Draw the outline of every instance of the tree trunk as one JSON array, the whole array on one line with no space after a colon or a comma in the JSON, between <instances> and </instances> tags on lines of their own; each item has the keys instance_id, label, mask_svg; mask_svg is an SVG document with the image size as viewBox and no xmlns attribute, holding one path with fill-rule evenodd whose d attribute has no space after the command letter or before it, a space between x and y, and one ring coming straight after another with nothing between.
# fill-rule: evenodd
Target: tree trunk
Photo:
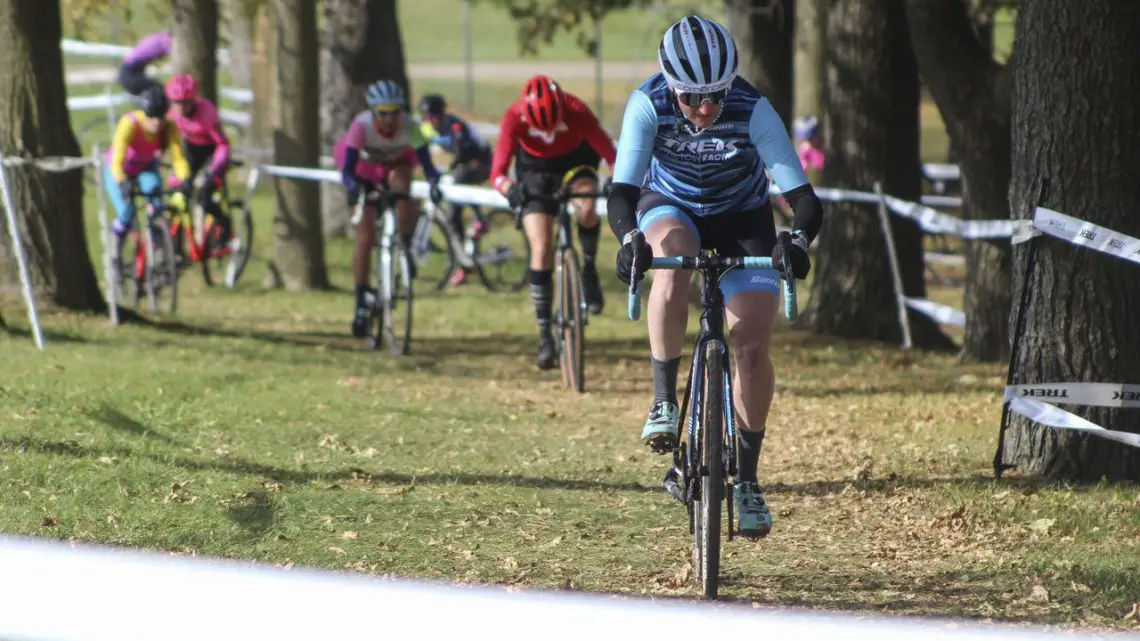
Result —
<instances>
[{"instance_id":1,"label":"tree trunk","mask_svg":"<svg viewBox=\"0 0 1140 641\"><path fill-rule=\"evenodd\" d=\"M76 157L81 154L69 121L61 49L61 9L59 0L0 0L0 58L4 63L0 78L0 152L9 157L40 158L54 156ZM7 173L20 234L37 300L76 310L102 311L106 308L88 251L83 215L83 173L78 170L56 173L25 164L8 167ZM6 288L20 283L9 279L17 273L8 246L7 224L3 225L4 250L0 250L0 281Z\"/></svg>"},{"instance_id":2,"label":"tree trunk","mask_svg":"<svg viewBox=\"0 0 1140 641\"><path fill-rule=\"evenodd\" d=\"M868 191L880 181L885 193L910 201L919 200L921 184L919 153L919 86L917 69L906 23L904 0L832 0L828 11L825 60L827 82L823 105L823 130L828 161L823 172L824 185ZM811 310L805 322L815 333L901 343L897 306L885 242L875 204L837 203L828 207L819 243ZM891 214L891 225L906 296L925 298L922 233L916 223ZM935 322L916 312L908 314L915 347L949 349L954 345Z\"/></svg>"},{"instance_id":3,"label":"tree trunk","mask_svg":"<svg viewBox=\"0 0 1140 641\"><path fill-rule=\"evenodd\" d=\"M247 134L247 145L253 150L270 150L272 145L272 133L277 117L276 58L276 34L273 27L269 2L262 2L255 5L252 21L253 32L251 89L253 94L253 102L251 112L251 124Z\"/></svg>"},{"instance_id":4,"label":"tree trunk","mask_svg":"<svg viewBox=\"0 0 1140 641\"><path fill-rule=\"evenodd\" d=\"M198 81L200 95L217 104L217 68L216 51L218 47L218 11L217 0L172 0L172 27L173 43L171 56L175 73L189 73Z\"/></svg>"},{"instance_id":5,"label":"tree trunk","mask_svg":"<svg viewBox=\"0 0 1140 641\"><path fill-rule=\"evenodd\" d=\"M795 116L820 113L824 75L824 30L826 23L826 0L798 0L796 4L795 17L794 93L793 112Z\"/></svg>"},{"instance_id":6,"label":"tree trunk","mask_svg":"<svg viewBox=\"0 0 1140 641\"><path fill-rule=\"evenodd\" d=\"M364 91L367 85L381 78L393 78L407 86L407 78L394 0L326 0L324 7L324 35L321 54L322 74L321 109L322 149L332 149L338 139L343 136L352 118L365 108ZM322 211L325 234L332 236L347 236L350 212L346 204L343 189L337 185L325 183L322 187Z\"/></svg>"},{"instance_id":7,"label":"tree trunk","mask_svg":"<svg viewBox=\"0 0 1140 641\"><path fill-rule=\"evenodd\" d=\"M273 136L274 162L279 165L299 167L316 167L319 161L320 147L319 99L319 46L317 28L316 0L273 0L277 40L277 104L278 118ZM288 290L323 289L329 286L325 261L320 215L320 193L318 183L310 180L276 179L277 208L275 218L276 247L274 261Z\"/></svg>"},{"instance_id":8,"label":"tree trunk","mask_svg":"<svg viewBox=\"0 0 1140 641\"><path fill-rule=\"evenodd\" d=\"M763 93L786 124L790 124L793 118L793 71L795 28L795 0L726 0L725 6L730 28L737 43L740 58L740 75L747 80Z\"/></svg>"},{"instance_id":9,"label":"tree trunk","mask_svg":"<svg viewBox=\"0 0 1140 641\"><path fill-rule=\"evenodd\" d=\"M227 67L231 82L238 88L252 88L253 67L254 25L259 2L252 0L226 0L224 4L227 46L230 55Z\"/></svg>"},{"instance_id":10,"label":"tree trunk","mask_svg":"<svg viewBox=\"0 0 1140 641\"><path fill-rule=\"evenodd\" d=\"M907 0L907 11L915 53L926 85L939 108L961 167L966 205L962 211L964 217L975 219L1002 219L1009 215L1008 191L1010 176L1010 69L995 62L989 47L978 38L966 3L961 0ZM962 355L963 361L1008 361L1008 315L1010 307L1010 242L1003 239L966 242L967 270L965 304L966 324Z\"/></svg>"},{"instance_id":11,"label":"tree trunk","mask_svg":"<svg viewBox=\"0 0 1140 641\"><path fill-rule=\"evenodd\" d=\"M1136 34L1140 32L1140 12L1122 0L1037 0L1019 5L1013 65L1012 162L1011 206L1015 219L1030 219L1038 205L1135 237L1140 237L1140 219L1135 214L1140 188L1134 173L1140 162L1140 91L1136 63ZM1140 383L1140 331L1140 282L1135 264L1049 237L1039 237L1014 251L1014 300L1020 300L1022 288L1029 287L1024 327L1012 361L1014 383L1087 382ZM1140 450L1076 431L1036 427L1018 416L1012 421L1007 460L1030 472L1051 478L1094 481L1102 478L1140 480ZM1140 411L1090 407L1071 410L1109 430L1140 432ZM1032 272L1023 278L1032 245L1036 258ZM1019 321L1016 308L1010 316L1011 327Z\"/></svg>"}]
</instances>

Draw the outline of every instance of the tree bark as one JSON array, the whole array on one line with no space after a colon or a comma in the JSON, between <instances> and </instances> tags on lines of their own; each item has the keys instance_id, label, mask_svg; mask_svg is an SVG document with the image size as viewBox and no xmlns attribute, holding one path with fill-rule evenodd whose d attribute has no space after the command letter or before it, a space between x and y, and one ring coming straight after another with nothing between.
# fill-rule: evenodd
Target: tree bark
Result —
<instances>
[{"instance_id":1,"label":"tree bark","mask_svg":"<svg viewBox=\"0 0 1140 641\"><path fill-rule=\"evenodd\" d=\"M794 91L793 112L795 116L820 113L824 75L824 30L826 23L826 0L798 0L796 4L795 19Z\"/></svg>"},{"instance_id":2,"label":"tree bark","mask_svg":"<svg viewBox=\"0 0 1140 641\"><path fill-rule=\"evenodd\" d=\"M0 0L0 58L4 63L0 78L0 151L4 156L33 159L54 156L79 157L80 151L69 121L61 49L61 9L59 0ZM102 311L106 308L89 254L83 219L83 171L49 172L29 164L10 166L7 172L20 235L37 300L75 310ZM20 283L10 278L17 273L10 250L6 223L3 224L0 281L6 288Z\"/></svg>"},{"instance_id":3,"label":"tree bark","mask_svg":"<svg viewBox=\"0 0 1140 641\"><path fill-rule=\"evenodd\" d=\"M1038 205L1135 237L1140 237L1140 219L1135 214L1140 188L1134 173L1140 162L1140 81L1136 64L1136 34L1140 33L1140 12L1124 0L1036 0L1019 6L1013 64L1012 165L1011 205L1015 219L1030 219ZM1024 326L1012 362L1015 383L1086 382L1140 383L1140 331L1140 283L1137 266L1105 254L1048 237L1040 237L1014 249L1014 300L1020 300L1023 287L1029 289ZM1140 450L1076 431L1034 427L1022 417L1013 418L1006 459L1023 469L1049 478L1095 481L1102 478L1140 480ZM1070 410L1109 430L1140 432L1140 411L1089 407ZM1033 270L1024 278L1032 244L1036 258ZM1016 338L1017 309L1009 317Z\"/></svg>"},{"instance_id":4,"label":"tree bark","mask_svg":"<svg viewBox=\"0 0 1140 641\"><path fill-rule=\"evenodd\" d=\"M217 0L172 0L172 27L173 43L171 56L175 72L192 74L198 83L200 95L217 104L217 67L216 52L218 48L218 11Z\"/></svg>"},{"instance_id":5,"label":"tree bark","mask_svg":"<svg viewBox=\"0 0 1140 641\"><path fill-rule=\"evenodd\" d=\"M1010 146L1010 91L1011 69L994 61L989 45L980 40L964 0L907 0L907 13L915 52L925 84L941 112L962 172L966 206L962 211L964 217L974 219L1003 219L1009 216ZM994 362L1008 360L1008 316L1011 303L1010 282L1011 250L1008 239L970 241L966 242L965 332L961 360Z\"/></svg>"},{"instance_id":6,"label":"tree bark","mask_svg":"<svg viewBox=\"0 0 1140 641\"><path fill-rule=\"evenodd\" d=\"M299 167L316 167L319 161L320 147L319 99L319 48L315 0L272 0L277 40L277 121L273 136L274 162L279 165ZM329 286L325 261L320 215L320 193L318 184L312 180L276 179L277 208L275 218L276 244L274 262L282 277L284 285L288 290L323 289Z\"/></svg>"},{"instance_id":7,"label":"tree bark","mask_svg":"<svg viewBox=\"0 0 1140 641\"><path fill-rule=\"evenodd\" d=\"M253 32L252 76L250 86L253 96L251 125L247 132L247 145L254 150L271 150L273 139L272 133L278 118L277 113L276 54L277 46L269 2L260 2L255 5L252 22Z\"/></svg>"},{"instance_id":8,"label":"tree bark","mask_svg":"<svg viewBox=\"0 0 1140 641\"><path fill-rule=\"evenodd\" d=\"M921 175L919 148L919 89L918 74L906 22L904 0L832 0L828 11L825 60L827 81L823 106L823 129L828 161L823 172L824 185L868 191L878 181L886 193L912 202L920 199ZM848 203L829 204L819 242L811 309L804 323L818 334L901 343L901 331L886 245L875 205ZM915 222L891 215L891 224L905 295L925 299L922 233ZM914 311L908 315L915 347L952 350L954 345L935 322Z\"/></svg>"},{"instance_id":9,"label":"tree bark","mask_svg":"<svg viewBox=\"0 0 1140 641\"><path fill-rule=\"evenodd\" d=\"M365 108L364 91L367 85L381 78L395 79L407 88L408 84L395 0L327 0L324 4L324 30L321 57L322 74L321 109L322 149L331 149L346 130L352 118ZM350 212L345 202L343 190L337 185L325 183L322 187L322 213L325 234L332 236L344 236L348 233Z\"/></svg>"},{"instance_id":10,"label":"tree bark","mask_svg":"<svg viewBox=\"0 0 1140 641\"><path fill-rule=\"evenodd\" d=\"M729 27L737 43L740 58L740 74L764 94L786 124L793 120L793 69L795 38L795 0L725 0L726 13L730 17Z\"/></svg>"},{"instance_id":11,"label":"tree bark","mask_svg":"<svg viewBox=\"0 0 1140 641\"><path fill-rule=\"evenodd\" d=\"M259 2L255 0L225 0L224 8L225 16L227 47L230 54L227 70L234 86L242 88L252 88L253 71L254 23Z\"/></svg>"}]
</instances>

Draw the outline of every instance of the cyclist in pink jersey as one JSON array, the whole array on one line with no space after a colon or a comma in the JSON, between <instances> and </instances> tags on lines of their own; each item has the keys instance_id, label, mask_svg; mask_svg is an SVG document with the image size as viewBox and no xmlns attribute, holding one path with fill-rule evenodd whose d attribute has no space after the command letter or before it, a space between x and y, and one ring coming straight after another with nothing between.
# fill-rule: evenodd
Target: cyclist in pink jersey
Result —
<instances>
[{"instance_id":1,"label":"cyclist in pink jersey","mask_svg":"<svg viewBox=\"0 0 1140 641\"><path fill-rule=\"evenodd\" d=\"M189 162L191 179L204 169L204 186L196 195L199 205L221 225L223 243L228 242L231 231L231 221L213 197L215 191L223 187L230 158L230 147L214 104L207 99L198 96L196 80L187 74L173 76L166 85L166 93L173 106L169 116L181 132L185 154ZM179 186L176 180L171 180L173 188Z\"/></svg>"},{"instance_id":2,"label":"cyclist in pink jersey","mask_svg":"<svg viewBox=\"0 0 1140 641\"><path fill-rule=\"evenodd\" d=\"M420 164L429 183L431 200L438 205L443 198L438 185L441 175L431 159L428 141L422 130L422 123L409 115L403 87L391 80L380 80L369 86L365 98L370 109L354 117L346 134L336 143L333 153L350 205L355 205L366 188L385 187L396 193L409 194L413 169ZM357 227L353 261L356 301L351 327L355 337L367 336L371 310L366 302L369 291L369 262L375 239L376 213L370 207ZM416 204L409 200L401 200L394 205L399 230L406 248L410 248L410 238L414 230L417 215Z\"/></svg>"},{"instance_id":3,"label":"cyclist in pink jersey","mask_svg":"<svg viewBox=\"0 0 1140 641\"><path fill-rule=\"evenodd\" d=\"M818 120L814 115L806 115L796 120L794 128L795 137L801 142L797 150L800 161L805 174L811 175L813 171L821 172L825 164L825 157L822 146L822 137ZM812 178L817 180L818 176Z\"/></svg>"}]
</instances>

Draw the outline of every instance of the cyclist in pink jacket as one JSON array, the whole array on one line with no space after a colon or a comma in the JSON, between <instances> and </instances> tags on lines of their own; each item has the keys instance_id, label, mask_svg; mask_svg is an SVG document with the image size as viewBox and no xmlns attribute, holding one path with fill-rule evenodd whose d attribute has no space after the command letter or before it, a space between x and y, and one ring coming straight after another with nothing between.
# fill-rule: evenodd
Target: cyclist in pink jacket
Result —
<instances>
[{"instance_id":1,"label":"cyclist in pink jacket","mask_svg":"<svg viewBox=\"0 0 1140 641\"><path fill-rule=\"evenodd\" d=\"M214 193L225 185L225 177L230 161L230 146L222 126L217 109L211 101L199 96L195 79L188 74L173 76L166 85L166 93L172 104L170 118L180 130L186 157L190 167L190 180L200 172L204 171L204 187L195 194L199 204L222 226L222 243L228 243L231 232L231 221L214 198Z\"/></svg>"}]
</instances>

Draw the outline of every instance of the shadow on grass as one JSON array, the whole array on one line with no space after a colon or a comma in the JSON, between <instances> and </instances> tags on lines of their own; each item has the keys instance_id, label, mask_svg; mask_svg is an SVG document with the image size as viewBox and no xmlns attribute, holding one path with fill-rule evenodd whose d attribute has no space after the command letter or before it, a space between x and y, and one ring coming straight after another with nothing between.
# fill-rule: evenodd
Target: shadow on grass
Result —
<instances>
[{"instance_id":1,"label":"shadow on grass","mask_svg":"<svg viewBox=\"0 0 1140 641\"><path fill-rule=\"evenodd\" d=\"M154 430L114 408L105 404L97 410L89 410L85 412L88 417L101 422L111 428L137 436L152 438L170 444L178 443L174 439Z\"/></svg>"}]
</instances>

